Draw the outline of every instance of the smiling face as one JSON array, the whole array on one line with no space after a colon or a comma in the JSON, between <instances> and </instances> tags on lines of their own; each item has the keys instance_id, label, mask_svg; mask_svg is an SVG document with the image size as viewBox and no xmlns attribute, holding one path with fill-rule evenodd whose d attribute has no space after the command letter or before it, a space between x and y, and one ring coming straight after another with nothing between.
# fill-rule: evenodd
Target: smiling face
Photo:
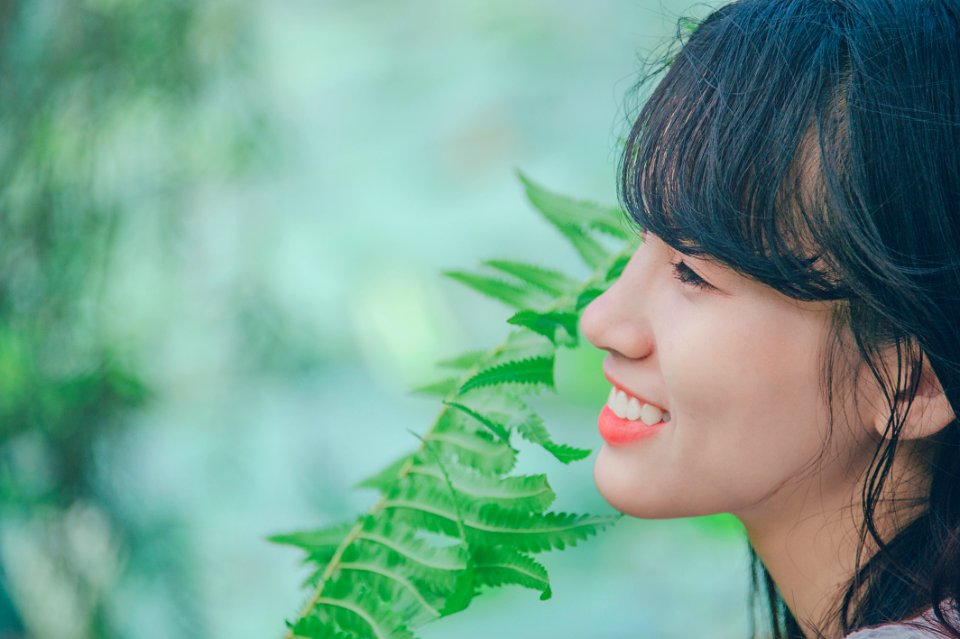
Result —
<instances>
[{"instance_id":1,"label":"smiling face","mask_svg":"<svg viewBox=\"0 0 960 639\"><path fill-rule=\"evenodd\" d=\"M649 232L616 282L584 310L581 320L582 333L594 346L609 351L603 367L608 377L624 389L668 411L672 418L652 435L632 442L604 444L595 463L595 481L604 498L619 511L641 518L671 518L730 512L742 519L774 513L808 488L847 496L876 446L876 435L857 417L849 394L835 387L833 435L827 442L830 423L825 392L821 388L821 359L830 332L832 305L827 302L798 302L716 263L681 255ZM709 284L696 286L700 277Z\"/></svg>"}]
</instances>

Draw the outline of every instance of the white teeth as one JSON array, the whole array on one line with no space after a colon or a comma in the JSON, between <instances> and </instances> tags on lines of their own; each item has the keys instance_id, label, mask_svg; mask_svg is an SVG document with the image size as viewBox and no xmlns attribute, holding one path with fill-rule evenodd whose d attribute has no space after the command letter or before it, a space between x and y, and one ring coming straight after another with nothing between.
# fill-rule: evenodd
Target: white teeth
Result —
<instances>
[{"instance_id":1,"label":"white teeth","mask_svg":"<svg viewBox=\"0 0 960 639\"><path fill-rule=\"evenodd\" d=\"M619 418L634 421L639 420L648 425L652 425L670 420L670 414L651 405L642 403L636 398L629 396L624 392L612 387L606 403Z\"/></svg>"},{"instance_id":2,"label":"white teeth","mask_svg":"<svg viewBox=\"0 0 960 639\"><path fill-rule=\"evenodd\" d=\"M661 421L662 417L662 412L654 406L644 404L640 412L640 418L646 425L652 425Z\"/></svg>"},{"instance_id":3,"label":"white teeth","mask_svg":"<svg viewBox=\"0 0 960 639\"><path fill-rule=\"evenodd\" d=\"M614 401L611 407L615 414L622 419L626 417L627 406L628 402L626 394L622 391L617 391Z\"/></svg>"}]
</instances>

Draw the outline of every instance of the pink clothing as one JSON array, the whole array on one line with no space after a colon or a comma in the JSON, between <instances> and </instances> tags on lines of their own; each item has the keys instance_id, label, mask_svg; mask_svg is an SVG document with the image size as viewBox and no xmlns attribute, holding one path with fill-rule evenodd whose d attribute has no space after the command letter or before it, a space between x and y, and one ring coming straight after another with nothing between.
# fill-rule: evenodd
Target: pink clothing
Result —
<instances>
[{"instance_id":1,"label":"pink clothing","mask_svg":"<svg viewBox=\"0 0 960 639\"><path fill-rule=\"evenodd\" d=\"M905 621L889 623L860 629L848 635L843 639L943 639L949 637L936 618L931 607L924 613ZM960 619L951 607L944 605L944 611L946 618L952 621L954 625L960 628Z\"/></svg>"}]
</instances>

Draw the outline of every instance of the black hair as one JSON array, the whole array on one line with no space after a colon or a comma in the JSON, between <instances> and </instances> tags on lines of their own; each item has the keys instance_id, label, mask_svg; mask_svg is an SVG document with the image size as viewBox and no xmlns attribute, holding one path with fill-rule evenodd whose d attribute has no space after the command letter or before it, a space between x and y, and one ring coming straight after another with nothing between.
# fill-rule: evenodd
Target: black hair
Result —
<instances>
[{"instance_id":1,"label":"black hair","mask_svg":"<svg viewBox=\"0 0 960 639\"><path fill-rule=\"evenodd\" d=\"M931 484L918 516L891 538L882 539L874 518L898 447L903 421L919 385L921 368L926 358L953 409L960 412L960 0L740 0L717 9L682 35L679 49L664 65L665 72L632 126L621 161L619 196L632 221L682 253L713 259L794 299L829 301L834 309L831 345L824 360L823 379L833 415L833 381L850 379L833 371L844 334L852 337L854 362L865 363L885 394L891 416L862 486L863 521L854 574L833 614L844 634L865 626L907 619L931 607L950 636L960 639L960 631L944 617L948 608L956 614L960 591L960 424L956 419L929 439ZM754 573L750 600L764 600L775 639L804 637L802 628L787 608L771 576L750 547ZM882 350L896 349L897 373L891 376L879 360ZM867 533L879 550L861 563Z\"/></svg>"}]
</instances>

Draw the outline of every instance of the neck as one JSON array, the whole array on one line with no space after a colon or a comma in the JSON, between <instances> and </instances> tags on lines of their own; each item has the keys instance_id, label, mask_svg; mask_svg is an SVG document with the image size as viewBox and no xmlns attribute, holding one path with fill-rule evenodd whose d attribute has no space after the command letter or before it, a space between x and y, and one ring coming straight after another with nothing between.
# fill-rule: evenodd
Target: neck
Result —
<instances>
[{"instance_id":1,"label":"neck","mask_svg":"<svg viewBox=\"0 0 960 639\"><path fill-rule=\"evenodd\" d=\"M805 637L816 637L810 627L818 629L827 639L840 639L839 627L827 627L829 617L853 574L857 540L858 516L857 507L848 503L833 503L830 509L820 500L803 499L801 495L794 495L796 507L789 511L790 516L768 521L758 518L742 517L751 545L776 584L786 605L804 630Z\"/></svg>"},{"instance_id":2,"label":"neck","mask_svg":"<svg viewBox=\"0 0 960 639\"><path fill-rule=\"evenodd\" d=\"M863 520L860 492L864 478L859 477L829 482L824 481L783 488L747 512L734 513L743 523L752 546L776 584L786 604L808 639L821 636L827 639L839 639L843 636L838 615L840 601L854 574L859 533ZM910 495L926 494L922 488L918 492L916 483L905 482L895 485L894 479L917 476L908 472L916 467L914 457L905 450L898 451L874 519L885 543L918 514L919 506L904 506L904 498L907 486L911 484ZM861 567L876 551L875 543L868 533L860 560ZM898 502L898 510L883 507Z\"/></svg>"}]
</instances>

